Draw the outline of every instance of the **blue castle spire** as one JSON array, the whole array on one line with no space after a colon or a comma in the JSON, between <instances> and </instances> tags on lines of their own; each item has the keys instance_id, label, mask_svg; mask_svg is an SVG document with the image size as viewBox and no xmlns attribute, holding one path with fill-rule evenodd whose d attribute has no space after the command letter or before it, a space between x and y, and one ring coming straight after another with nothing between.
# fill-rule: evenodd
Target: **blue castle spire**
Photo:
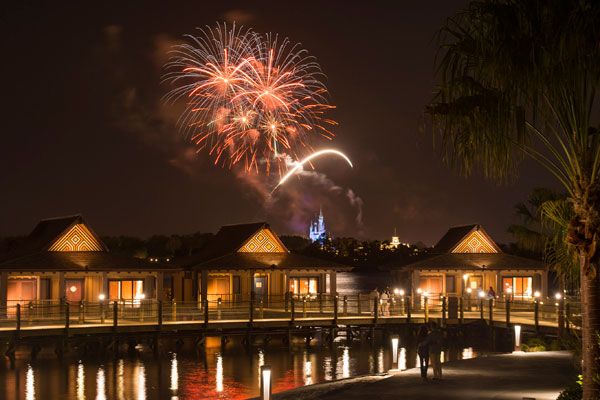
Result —
<instances>
[{"instance_id":1,"label":"blue castle spire","mask_svg":"<svg viewBox=\"0 0 600 400\"><path fill-rule=\"evenodd\" d=\"M324 216L323 218L322 208L320 208L319 216L312 221L311 221L309 229L309 237L312 242L318 241L322 243L327 237L325 229Z\"/></svg>"}]
</instances>

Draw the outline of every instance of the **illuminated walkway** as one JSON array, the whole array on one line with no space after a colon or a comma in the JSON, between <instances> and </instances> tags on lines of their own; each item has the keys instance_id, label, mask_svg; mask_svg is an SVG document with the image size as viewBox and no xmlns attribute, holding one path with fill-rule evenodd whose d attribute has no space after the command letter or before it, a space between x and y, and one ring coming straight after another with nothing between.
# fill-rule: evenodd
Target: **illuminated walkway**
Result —
<instances>
[{"instance_id":1,"label":"illuminated walkway","mask_svg":"<svg viewBox=\"0 0 600 400\"><path fill-rule=\"evenodd\" d=\"M365 377L304 387L274 395L275 400L292 399L342 399L346 400L361 399L406 399L410 400L443 399L457 400L470 399L518 399L529 398L555 400L561 391L575 381L576 372L573 366L571 352L541 352L537 353L519 353L496 355L466 360L455 361L443 364L443 380L423 382L418 369L413 369L382 377ZM433 373L430 367L429 376Z\"/></svg>"}]
</instances>

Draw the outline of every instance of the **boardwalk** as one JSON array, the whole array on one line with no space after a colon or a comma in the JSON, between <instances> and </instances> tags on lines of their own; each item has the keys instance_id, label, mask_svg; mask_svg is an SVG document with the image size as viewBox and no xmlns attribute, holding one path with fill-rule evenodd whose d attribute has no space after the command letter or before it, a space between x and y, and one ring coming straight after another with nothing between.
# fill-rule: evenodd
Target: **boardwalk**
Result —
<instances>
[{"instance_id":1,"label":"boardwalk","mask_svg":"<svg viewBox=\"0 0 600 400\"><path fill-rule=\"evenodd\" d=\"M397 297L386 307L366 296L346 296L335 298L324 296L254 299L243 301L221 301L182 303L138 300L127 302L112 302L65 304L55 303L17 304L0 311L3 316L0 320L0 337L16 336L22 338L40 336L106 334L120 332L136 333L197 331L232 332L251 329L272 330L300 327L328 328L340 326L379 326L418 323L436 320L445 325L453 325L483 320L489 325L505 327L517 324L527 326L533 329L565 327L576 328L580 320L579 304L572 299L559 301L518 302L478 299L455 299L439 298L416 301L407 297Z\"/></svg>"}]
</instances>

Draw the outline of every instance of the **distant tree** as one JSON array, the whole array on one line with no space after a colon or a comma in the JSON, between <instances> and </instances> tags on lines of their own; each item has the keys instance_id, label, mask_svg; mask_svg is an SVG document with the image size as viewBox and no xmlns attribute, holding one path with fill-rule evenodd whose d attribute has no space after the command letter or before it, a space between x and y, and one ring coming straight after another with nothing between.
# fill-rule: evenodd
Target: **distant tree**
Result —
<instances>
[{"instance_id":1,"label":"distant tree","mask_svg":"<svg viewBox=\"0 0 600 400\"><path fill-rule=\"evenodd\" d=\"M290 251L297 252L304 250L312 244L310 240L304 237L295 235L283 235L279 237L282 242Z\"/></svg>"},{"instance_id":2,"label":"distant tree","mask_svg":"<svg viewBox=\"0 0 600 400\"><path fill-rule=\"evenodd\" d=\"M180 237L176 235L172 235L167 241L166 244L166 248L169 253L169 255L174 256L181 249L183 245L182 241Z\"/></svg>"}]
</instances>

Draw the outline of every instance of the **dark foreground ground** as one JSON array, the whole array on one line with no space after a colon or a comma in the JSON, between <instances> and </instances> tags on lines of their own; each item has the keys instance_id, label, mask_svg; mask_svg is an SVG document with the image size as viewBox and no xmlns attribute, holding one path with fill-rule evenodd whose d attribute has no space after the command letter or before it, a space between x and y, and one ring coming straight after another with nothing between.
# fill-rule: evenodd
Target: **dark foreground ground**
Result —
<instances>
[{"instance_id":1,"label":"dark foreground ground","mask_svg":"<svg viewBox=\"0 0 600 400\"><path fill-rule=\"evenodd\" d=\"M303 387L273 395L276 400L290 399L342 399L346 400L361 399L413 399L417 400L434 399L519 399L530 398L538 400L554 400L562 390L574 382L577 374L570 352L539 352L537 353L522 353L504 354L450 362L443 364L443 381L422 382L418 368L400 372L393 372L389 375L362 377ZM429 376L433 375L430 367Z\"/></svg>"}]
</instances>

